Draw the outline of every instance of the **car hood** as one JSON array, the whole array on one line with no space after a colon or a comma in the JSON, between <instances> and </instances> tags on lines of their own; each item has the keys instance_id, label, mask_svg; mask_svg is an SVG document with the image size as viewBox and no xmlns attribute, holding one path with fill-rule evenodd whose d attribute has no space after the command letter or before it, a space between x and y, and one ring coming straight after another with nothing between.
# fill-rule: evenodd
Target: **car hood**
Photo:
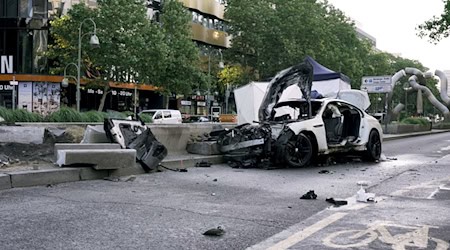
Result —
<instances>
[{"instance_id":1,"label":"car hood","mask_svg":"<svg viewBox=\"0 0 450 250\"><path fill-rule=\"evenodd\" d=\"M272 111L274 106L278 103L283 92L286 88L292 85L297 84L300 89L302 93L303 98L309 101L311 97L311 90L313 78L313 66L305 59L302 63L283 70L276 75L270 82L258 112L260 122L261 121L267 121Z\"/></svg>"}]
</instances>

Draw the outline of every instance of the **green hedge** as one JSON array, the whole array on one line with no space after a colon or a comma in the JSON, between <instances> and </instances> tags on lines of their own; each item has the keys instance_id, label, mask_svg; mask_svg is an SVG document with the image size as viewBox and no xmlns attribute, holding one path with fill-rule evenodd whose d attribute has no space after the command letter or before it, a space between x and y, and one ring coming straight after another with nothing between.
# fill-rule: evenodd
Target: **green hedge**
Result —
<instances>
[{"instance_id":1,"label":"green hedge","mask_svg":"<svg viewBox=\"0 0 450 250\"><path fill-rule=\"evenodd\" d=\"M31 113L26 110L22 109L13 110L2 107L0 107L0 115L7 123L24 122L103 122L105 118L109 118L124 119L129 116L134 114L127 112L117 112L113 111L105 112L92 111L84 112L78 112L71 108L63 107L59 110L45 117L44 117L37 113ZM143 122L151 122L151 118L145 118Z\"/></svg>"},{"instance_id":2,"label":"green hedge","mask_svg":"<svg viewBox=\"0 0 450 250\"><path fill-rule=\"evenodd\" d=\"M423 118L413 117L409 117L407 118L406 118L402 120L401 119L401 123L406 124L414 124L425 125L429 125L430 123L427 119Z\"/></svg>"}]
</instances>

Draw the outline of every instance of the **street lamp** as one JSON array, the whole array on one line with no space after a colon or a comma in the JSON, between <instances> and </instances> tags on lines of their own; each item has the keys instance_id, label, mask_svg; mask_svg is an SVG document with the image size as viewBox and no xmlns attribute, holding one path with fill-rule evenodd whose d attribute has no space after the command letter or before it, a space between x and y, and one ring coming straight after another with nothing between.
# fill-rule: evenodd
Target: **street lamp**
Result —
<instances>
[{"instance_id":1,"label":"street lamp","mask_svg":"<svg viewBox=\"0 0 450 250\"><path fill-rule=\"evenodd\" d=\"M210 114L210 102L209 98L210 94L211 76L211 53L214 52L218 53L220 56L220 61L218 65L219 68L222 69L224 68L223 55L221 49L216 50L212 49L210 49L208 53L208 79L207 98L207 111L208 117ZM211 118L210 116L209 118Z\"/></svg>"},{"instance_id":2,"label":"street lamp","mask_svg":"<svg viewBox=\"0 0 450 250\"><path fill-rule=\"evenodd\" d=\"M81 97L80 88L81 68L81 42L82 38L86 35L91 35L90 42L89 40L90 45L94 47L98 47L100 43L98 38L96 34L96 24L92 18L87 18L80 23L79 29L78 50L78 55L77 76L76 97L77 112L78 111L79 113L80 109L80 103ZM93 24L94 28L94 31L83 34L82 33L82 28L83 24L87 21L89 21Z\"/></svg>"},{"instance_id":3,"label":"street lamp","mask_svg":"<svg viewBox=\"0 0 450 250\"><path fill-rule=\"evenodd\" d=\"M77 73L78 71L78 66L74 63L70 63L66 65L64 69L64 74L63 78L64 77L61 83L61 86L64 87L68 87L69 84L68 79L68 78L72 78L73 79L78 83L78 79L75 76L71 75L67 75L66 72L67 68L71 65L72 65L77 68Z\"/></svg>"}]
</instances>

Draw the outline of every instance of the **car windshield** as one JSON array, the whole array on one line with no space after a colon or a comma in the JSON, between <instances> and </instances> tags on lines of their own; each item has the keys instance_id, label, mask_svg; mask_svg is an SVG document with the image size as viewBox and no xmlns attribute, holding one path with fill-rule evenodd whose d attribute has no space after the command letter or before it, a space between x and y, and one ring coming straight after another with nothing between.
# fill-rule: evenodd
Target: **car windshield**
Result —
<instances>
[{"instance_id":1,"label":"car windshield","mask_svg":"<svg viewBox=\"0 0 450 250\"><path fill-rule=\"evenodd\" d=\"M304 119L308 119L308 103L304 100L297 100L295 101L288 101L279 103L275 105L270 118L271 121L292 121ZM312 117L316 116L322 105L323 102L319 101L311 101L312 113Z\"/></svg>"}]
</instances>

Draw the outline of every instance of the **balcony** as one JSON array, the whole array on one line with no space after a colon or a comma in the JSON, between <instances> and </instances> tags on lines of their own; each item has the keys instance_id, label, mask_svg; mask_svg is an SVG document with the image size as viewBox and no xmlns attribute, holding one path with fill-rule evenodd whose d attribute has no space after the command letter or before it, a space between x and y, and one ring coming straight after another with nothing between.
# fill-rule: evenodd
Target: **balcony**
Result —
<instances>
[{"instance_id":1,"label":"balcony","mask_svg":"<svg viewBox=\"0 0 450 250\"><path fill-rule=\"evenodd\" d=\"M229 48L230 46L230 38L226 32L221 31L207 28L197 23L191 23L192 31L192 39L198 41L217 46L225 48Z\"/></svg>"},{"instance_id":2,"label":"balcony","mask_svg":"<svg viewBox=\"0 0 450 250\"><path fill-rule=\"evenodd\" d=\"M188 8L197 10L204 13L216 16L218 18L223 19L224 17L225 6L221 4L214 0L180 0L183 4L184 6Z\"/></svg>"}]
</instances>

